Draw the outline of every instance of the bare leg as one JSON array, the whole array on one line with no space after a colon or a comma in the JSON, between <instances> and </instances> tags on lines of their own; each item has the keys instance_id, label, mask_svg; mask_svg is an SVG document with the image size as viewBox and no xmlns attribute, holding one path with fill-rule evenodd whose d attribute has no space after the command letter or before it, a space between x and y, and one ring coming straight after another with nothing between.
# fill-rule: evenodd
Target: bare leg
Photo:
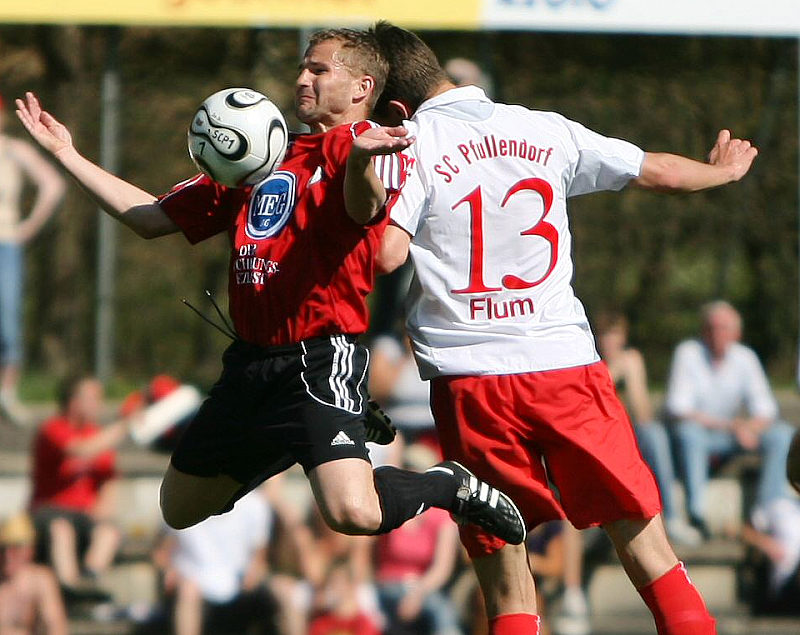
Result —
<instances>
[{"instance_id":1,"label":"bare leg","mask_svg":"<svg viewBox=\"0 0 800 635\"><path fill-rule=\"evenodd\" d=\"M569 588L580 588L582 584L583 542L582 533L574 527L571 523L565 520L564 525L565 554L564 585Z\"/></svg>"},{"instance_id":2,"label":"bare leg","mask_svg":"<svg viewBox=\"0 0 800 635\"><path fill-rule=\"evenodd\" d=\"M94 526L92 533L88 550L85 557L85 565L86 569L95 574L106 571L112 563L119 547L121 540L121 535L119 529L109 522L102 522Z\"/></svg>"},{"instance_id":3,"label":"bare leg","mask_svg":"<svg viewBox=\"0 0 800 635\"><path fill-rule=\"evenodd\" d=\"M173 620L175 635L201 635L203 622L203 599L199 587L188 579L181 579L178 584Z\"/></svg>"},{"instance_id":4,"label":"bare leg","mask_svg":"<svg viewBox=\"0 0 800 635\"><path fill-rule=\"evenodd\" d=\"M487 615L490 620L500 615L525 613L533 615L537 615L537 607L534 583L525 546L509 544L493 554L473 559L473 565L485 600Z\"/></svg>"},{"instance_id":5,"label":"bare leg","mask_svg":"<svg viewBox=\"0 0 800 635\"><path fill-rule=\"evenodd\" d=\"M635 587L639 589L659 578L677 565L678 560L667 538L661 515L660 514L650 519L626 520L617 521L604 526L615 547L624 568Z\"/></svg>"},{"instance_id":6,"label":"bare leg","mask_svg":"<svg viewBox=\"0 0 800 635\"><path fill-rule=\"evenodd\" d=\"M374 534L381 525L382 515L379 498L374 484L371 464L361 459L353 458L345 458L323 463L310 471L308 477L317 503L324 519L331 528L341 533L352 535Z\"/></svg>"},{"instance_id":7,"label":"bare leg","mask_svg":"<svg viewBox=\"0 0 800 635\"><path fill-rule=\"evenodd\" d=\"M61 518L52 519L49 527L50 539L50 558L57 577L60 583L67 586L74 586L78 583L80 576L80 569L77 554L77 542L75 529L67 519Z\"/></svg>"},{"instance_id":8,"label":"bare leg","mask_svg":"<svg viewBox=\"0 0 800 635\"><path fill-rule=\"evenodd\" d=\"M161 509L165 522L174 529L182 529L195 525L223 509L237 491L243 485L225 474L212 477L200 477L181 472L170 465L167 470L161 485L160 498Z\"/></svg>"},{"instance_id":9,"label":"bare leg","mask_svg":"<svg viewBox=\"0 0 800 635\"><path fill-rule=\"evenodd\" d=\"M715 620L709 612L701 595L690 579L684 567L678 565L678 561L667 539L661 515L647 520L617 521L606 526L624 567L634 585L652 613L659 635L716 635Z\"/></svg>"}]
</instances>

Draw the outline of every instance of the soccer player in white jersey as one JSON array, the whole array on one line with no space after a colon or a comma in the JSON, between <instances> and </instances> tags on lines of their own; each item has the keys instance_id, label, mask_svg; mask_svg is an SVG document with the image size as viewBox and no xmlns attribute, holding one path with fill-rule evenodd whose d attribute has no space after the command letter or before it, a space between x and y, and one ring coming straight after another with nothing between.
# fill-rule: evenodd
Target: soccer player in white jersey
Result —
<instances>
[{"instance_id":1,"label":"soccer player in white jersey","mask_svg":"<svg viewBox=\"0 0 800 635\"><path fill-rule=\"evenodd\" d=\"M601 190L619 190L630 182L645 189L686 192L710 188L743 178L758 152L748 143L721 131L706 164L671 154L646 153L626 141L607 138L557 114L491 102L478 87L456 88L448 81L431 50L411 32L381 22L374 27L391 70L375 112L388 122L406 119L407 134L415 136L407 182L392 210L379 263L386 271L402 263L410 250L416 273L408 301L408 328L422 376L432 381L432 406L445 456L469 467L478 477L500 485L519 504L529 528L547 520L566 517L579 528L602 524L614 543L625 570L651 610L660 635L706 635L715 632L715 622L666 539L656 481L639 453L630 422L598 355L586 315L571 286L573 270L566 198ZM461 538L472 558L485 597L493 635L538 633L535 594L523 547L508 546L485 533L463 526ZM559 499L548 488L548 478L559 488Z\"/></svg>"}]
</instances>

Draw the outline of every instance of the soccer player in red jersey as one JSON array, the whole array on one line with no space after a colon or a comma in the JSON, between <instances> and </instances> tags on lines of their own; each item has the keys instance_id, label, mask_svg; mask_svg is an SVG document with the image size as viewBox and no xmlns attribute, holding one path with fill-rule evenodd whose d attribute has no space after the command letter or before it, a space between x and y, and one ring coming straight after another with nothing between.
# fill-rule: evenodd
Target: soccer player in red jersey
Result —
<instances>
[{"instance_id":1,"label":"soccer player in red jersey","mask_svg":"<svg viewBox=\"0 0 800 635\"><path fill-rule=\"evenodd\" d=\"M41 108L33 93L17 101L17 114L29 133L111 215L147 239L180 231L193 243L227 231L231 245L229 293L235 340L223 356L223 373L176 448L161 487L161 509L167 524L182 529L226 510L255 485L299 462L306 472L322 514L333 529L350 534L385 533L433 505L517 543L525 537L520 513L508 498L458 465L447 461L422 474L386 467L372 471L365 440L367 350L355 340L367 327L366 295L373 286L374 260L386 222L384 203L400 187L401 158L389 155L410 145L403 129L380 128L365 120L383 86L388 67L371 33L337 28L312 35L296 83L295 107L298 118L310 126L312 134L295 137L280 168L256 186L238 189L226 188L201 175L181 183L159 198L102 170L76 152L67 129ZM270 213L262 213L268 200Z\"/></svg>"},{"instance_id":2,"label":"soccer player in red jersey","mask_svg":"<svg viewBox=\"0 0 800 635\"><path fill-rule=\"evenodd\" d=\"M407 327L423 378L432 379L431 403L445 458L461 461L479 477L501 485L520 506L528 526L567 516L578 528L602 524L614 543L624 568L653 614L660 635L711 635L716 624L668 542L660 514L661 505L654 478L637 447L630 422L598 355L585 313L571 286L573 274L567 198L596 191L620 189L630 182L645 189L686 192L719 186L744 177L758 152L748 143L722 130L706 164L673 154L647 153L623 140L604 137L560 115L491 102L477 86L455 87L449 82L432 51L411 32L380 22L374 30L390 63L390 73L375 112L390 123L402 122L417 142L407 150L410 168L401 193L390 205L391 224L386 230L379 263L386 272L402 263L410 251L415 268L408 304ZM492 635L531 635L540 632L533 583L523 546L510 546L469 525L461 530L485 596ZM549 489L550 480L559 488L559 498Z\"/></svg>"}]
</instances>

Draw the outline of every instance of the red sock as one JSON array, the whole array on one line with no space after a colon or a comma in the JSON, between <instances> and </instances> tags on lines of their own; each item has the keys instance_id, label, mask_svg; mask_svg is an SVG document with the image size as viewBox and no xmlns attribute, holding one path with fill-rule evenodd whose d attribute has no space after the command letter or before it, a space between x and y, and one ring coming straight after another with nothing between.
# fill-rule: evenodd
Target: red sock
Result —
<instances>
[{"instance_id":1,"label":"red sock","mask_svg":"<svg viewBox=\"0 0 800 635\"><path fill-rule=\"evenodd\" d=\"M489 621L489 635L538 635L540 619L538 615L520 613L518 614L506 614L495 617Z\"/></svg>"},{"instance_id":2,"label":"red sock","mask_svg":"<svg viewBox=\"0 0 800 635\"><path fill-rule=\"evenodd\" d=\"M675 567L653 582L639 589L640 594L653 614L659 635L716 635L715 621L709 612L699 592L689 578L684 564L680 562Z\"/></svg>"}]
</instances>

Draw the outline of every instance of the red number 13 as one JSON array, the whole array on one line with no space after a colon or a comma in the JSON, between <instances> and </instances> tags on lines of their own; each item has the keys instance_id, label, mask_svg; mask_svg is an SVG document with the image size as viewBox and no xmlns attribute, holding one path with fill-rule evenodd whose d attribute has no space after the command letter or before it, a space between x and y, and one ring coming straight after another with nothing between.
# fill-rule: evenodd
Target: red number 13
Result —
<instances>
[{"instance_id":1,"label":"red number 13","mask_svg":"<svg viewBox=\"0 0 800 635\"><path fill-rule=\"evenodd\" d=\"M543 237L550 244L550 256L548 268L540 278L534 281L528 281L512 274L502 275L501 282L504 288L517 290L531 288L541 283L549 276L556 264L558 255L558 233L556 228L545 219L551 208L553 200L553 191L548 182L538 178L531 178L518 181L506 193L500 206L503 209L512 197L520 191L534 191L542 197L544 205L544 211L538 222L530 228L519 234ZM452 206L453 211L463 203L469 204L471 219L470 233L471 239L469 285L462 289L452 290L452 293L482 293L502 290L502 287L488 287L483 280L484 258L483 217L483 202L481 186L479 186Z\"/></svg>"}]
</instances>

